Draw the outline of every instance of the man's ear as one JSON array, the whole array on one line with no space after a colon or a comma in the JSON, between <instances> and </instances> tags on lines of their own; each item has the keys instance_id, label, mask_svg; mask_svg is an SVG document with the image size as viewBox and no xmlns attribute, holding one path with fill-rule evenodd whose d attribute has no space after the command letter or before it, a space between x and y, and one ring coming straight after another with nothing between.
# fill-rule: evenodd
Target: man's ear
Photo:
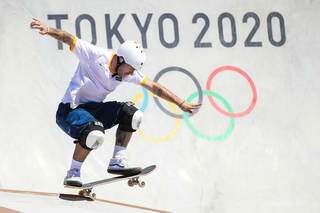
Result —
<instances>
[{"instance_id":1,"label":"man's ear","mask_svg":"<svg viewBox=\"0 0 320 213\"><path fill-rule=\"evenodd\" d=\"M121 56L119 56L119 63L124 63L125 62L123 57Z\"/></svg>"}]
</instances>

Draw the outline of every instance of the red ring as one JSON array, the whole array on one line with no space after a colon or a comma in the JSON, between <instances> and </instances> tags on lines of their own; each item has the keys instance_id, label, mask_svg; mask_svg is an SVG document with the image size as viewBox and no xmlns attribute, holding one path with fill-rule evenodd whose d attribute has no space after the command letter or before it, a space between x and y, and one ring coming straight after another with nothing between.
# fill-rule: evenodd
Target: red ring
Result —
<instances>
[{"instance_id":1,"label":"red ring","mask_svg":"<svg viewBox=\"0 0 320 213\"><path fill-rule=\"evenodd\" d=\"M248 114L252 111L256 104L257 100L257 93L256 88L253 81L246 72L241 69L237 67L231 66L222 66L212 71L212 72L209 76L206 83L206 90L211 91L211 87L212 79L219 73L225 71L234 71L238 73L244 77L249 83L253 94L253 97L250 105L245 111L237 113L230 113L226 111L225 111L217 105L213 98L214 97L208 96L211 105L221 113L229 117L238 118L244 116Z\"/></svg>"}]
</instances>

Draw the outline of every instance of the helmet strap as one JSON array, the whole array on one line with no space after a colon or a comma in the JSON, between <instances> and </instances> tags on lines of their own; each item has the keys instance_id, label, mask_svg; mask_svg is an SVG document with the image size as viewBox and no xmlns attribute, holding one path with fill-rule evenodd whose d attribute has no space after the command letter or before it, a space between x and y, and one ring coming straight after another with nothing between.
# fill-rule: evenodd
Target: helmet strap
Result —
<instances>
[{"instance_id":1,"label":"helmet strap","mask_svg":"<svg viewBox=\"0 0 320 213\"><path fill-rule=\"evenodd\" d=\"M113 78L114 76L116 80L121 81L122 81L122 77L118 74L118 70L120 66L124 63L126 62L124 61L123 57L119 56L117 56L117 63L115 69L116 73L112 75Z\"/></svg>"}]
</instances>

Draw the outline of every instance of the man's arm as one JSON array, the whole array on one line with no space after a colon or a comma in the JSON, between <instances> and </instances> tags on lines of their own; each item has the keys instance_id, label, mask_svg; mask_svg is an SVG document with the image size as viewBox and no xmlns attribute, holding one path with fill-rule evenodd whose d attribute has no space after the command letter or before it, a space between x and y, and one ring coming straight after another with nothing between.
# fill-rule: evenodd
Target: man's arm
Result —
<instances>
[{"instance_id":1,"label":"man's arm","mask_svg":"<svg viewBox=\"0 0 320 213\"><path fill-rule=\"evenodd\" d=\"M71 34L65 31L58 29L50 28L46 25L40 21L34 18L30 25L31 28L34 29L38 29L40 34L43 35L49 35L54 38L67 44L68 44L71 48L74 42L74 36Z\"/></svg>"},{"instance_id":2,"label":"man's arm","mask_svg":"<svg viewBox=\"0 0 320 213\"><path fill-rule=\"evenodd\" d=\"M184 100L180 98L173 93L171 91L160 84L159 84L148 79L143 81L142 86L153 93L154 94L170 102L175 104L182 110L186 112L192 113L193 110L200 108L201 104L190 104L188 103Z\"/></svg>"}]
</instances>

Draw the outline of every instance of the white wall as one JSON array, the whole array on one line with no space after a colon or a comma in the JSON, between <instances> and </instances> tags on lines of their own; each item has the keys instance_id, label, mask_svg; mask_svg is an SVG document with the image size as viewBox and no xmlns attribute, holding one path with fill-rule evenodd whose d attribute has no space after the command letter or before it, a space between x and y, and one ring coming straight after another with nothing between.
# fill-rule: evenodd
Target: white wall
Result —
<instances>
[{"instance_id":1,"label":"white wall","mask_svg":"<svg viewBox=\"0 0 320 213\"><path fill-rule=\"evenodd\" d=\"M208 141L194 134L183 120L179 121L161 111L150 95L141 130L154 139L147 138L140 133L136 134L129 148L131 164L143 165L158 164L158 169L146 179L148 185L143 190L128 188L124 182L96 188L98 196L180 212L217 212L222 213L247 212L320 212L320 155L318 118L320 106L319 95L320 87L318 81L320 64L319 60L320 32L318 25L320 4L317 0L283 1L272 0L266 2L249 0L241 1L179 1L97 1L41 1L5 0L0 2L0 63L0 136L1 140L0 167L0 187L4 188L46 191L64 191L62 181L69 166L74 144L55 124L55 112L77 64L77 59L63 45L63 50L59 50L55 39L41 36L29 28L32 16L42 20L52 27L56 27L56 20L48 20L48 15L67 14L69 19L60 21L63 29L75 34L76 18L83 14L88 14L95 20L97 45L107 47L105 14L109 14L112 26L121 14L125 15L118 29L124 39L134 39L142 42L143 38L131 14L135 14L143 24L148 14L152 15L145 37L148 60L144 72L152 79L164 68L175 66L181 67L192 73L204 90L209 75L216 68L229 65L241 68L252 80L257 92L257 101L252 110L240 118L235 118L231 134L216 141ZM212 90L223 97L231 106L234 112L244 112L249 106L253 96L249 83L238 72L220 72L213 80ZM204 134L211 136L222 135L228 127L230 119L211 106L205 95L201 109L191 120L194 126ZM106 176L106 164L112 153L115 128L107 132L105 145L90 156L83 169L83 180L88 181ZM185 99L197 90L191 79L179 72L170 72L161 77L160 82ZM235 21L236 43L231 47L225 47L219 39L219 17L226 12L231 14ZM269 41L267 18L273 12L278 12L284 18L285 43L275 46ZM106 100L130 100L142 92L141 88L130 85L123 85ZM261 47L246 47L244 43L256 22L251 17L246 24L243 19L248 12L254 12L261 22L253 38L252 42L263 42ZM168 12L176 18L178 25L174 35L172 19L163 20L164 40L171 44L179 32L179 40L176 47L168 48L161 43L159 21ZM195 48L194 43L204 26L210 26L203 37L202 42L212 42L212 48ZM279 42L281 38L279 19L273 18L271 22L274 41ZM81 24L81 38L91 41L91 27L85 19ZM226 42L232 41L230 22L227 18L221 22ZM207 25L201 17L195 24L192 20L198 12L208 16ZM179 128L171 137L158 139L174 129L176 122ZM115 49L120 43L114 36L111 43Z\"/></svg>"}]
</instances>

